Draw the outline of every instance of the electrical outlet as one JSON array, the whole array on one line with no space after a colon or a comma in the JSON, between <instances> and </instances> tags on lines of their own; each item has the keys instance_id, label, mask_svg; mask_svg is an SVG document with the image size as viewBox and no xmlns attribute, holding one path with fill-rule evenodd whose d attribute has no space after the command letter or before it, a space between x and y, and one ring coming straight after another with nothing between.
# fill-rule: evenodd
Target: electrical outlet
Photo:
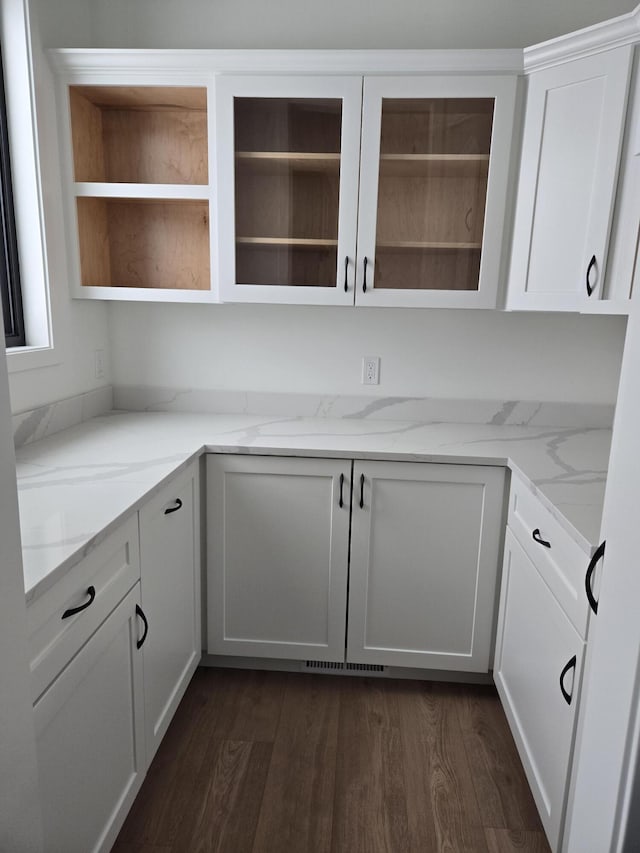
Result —
<instances>
[{"instance_id":1,"label":"electrical outlet","mask_svg":"<svg viewBox=\"0 0 640 853\"><path fill-rule=\"evenodd\" d=\"M362 384L369 385L375 385L379 384L380 358L376 356L365 356L362 360Z\"/></svg>"},{"instance_id":2,"label":"electrical outlet","mask_svg":"<svg viewBox=\"0 0 640 853\"><path fill-rule=\"evenodd\" d=\"M94 358L95 378L100 379L104 378L105 372L104 354L104 350L100 349L94 350Z\"/></svg>"}]
</instances>

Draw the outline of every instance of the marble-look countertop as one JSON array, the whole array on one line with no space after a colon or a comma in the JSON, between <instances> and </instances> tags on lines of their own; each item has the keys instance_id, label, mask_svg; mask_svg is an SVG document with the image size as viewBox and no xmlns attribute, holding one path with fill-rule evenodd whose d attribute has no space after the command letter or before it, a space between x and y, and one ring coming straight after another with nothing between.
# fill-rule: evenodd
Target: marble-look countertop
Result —
<instances>
[{"instance_id":1,"label":"marble-look countertop","mask_svg":"<svg viewBox=\"0 0 640 853\"><path fill-rule=\"evenodd\" d=\"M203 452L292 455L507 466L524 480L587 555L598 545L611 434L609 429L458 423L430 423L366 419L342 419L213 414L126 412L114 411L17 449L17 468L26 597L29 602L39 596L170 478Z\"/></svg>"}]
</instances>

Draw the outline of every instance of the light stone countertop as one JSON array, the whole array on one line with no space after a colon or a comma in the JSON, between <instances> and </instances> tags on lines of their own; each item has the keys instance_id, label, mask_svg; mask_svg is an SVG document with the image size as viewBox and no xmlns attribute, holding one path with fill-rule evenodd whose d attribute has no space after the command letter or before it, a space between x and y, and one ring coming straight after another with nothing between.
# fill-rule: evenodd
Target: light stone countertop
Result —
<instances>
[{"instance_id":1,"label":"light stone countertop","mask_svg":"<svg viewBox=\"0 0 640 853\"><path fill-rule=\"evenodd\" d=\"M599 542L611 431L603 428L545 427L355 419L341 419L214 414L127 412L114 411L16 450L26 601L36 599L152 495L172 476L204 452L288 455L509 466L525 482L588 556Z\"/></svg>"}]
</instances>

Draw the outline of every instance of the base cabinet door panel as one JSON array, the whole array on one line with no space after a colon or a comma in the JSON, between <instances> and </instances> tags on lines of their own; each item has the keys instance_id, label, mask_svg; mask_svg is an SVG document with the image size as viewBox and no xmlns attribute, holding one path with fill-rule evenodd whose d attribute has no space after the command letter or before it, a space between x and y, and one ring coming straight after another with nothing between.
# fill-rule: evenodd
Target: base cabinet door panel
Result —
<instances>
[{"instance_id":1,"label":"base cabinet door panel","mask_svg":"<svg viewBox=\"0 0 640 853\"><path fill-rule=\"evenodd\" d=\"M101 853L110 849L140 786L145 770L145 755L142 656L136 646L142 627L136 614L136 605L140 603L139 589L136 585L72 660L34 706L34 713L45 843L47 853Z\"/></svg>"},{"instance_id":2,"label":"base cabinet door panel","mask_svg":"<svg viewBox=\"0 0 640 853\"><path fill-rule=\"evenodd\" d=\"M152 759L201 657L200 607L199 512L199 483L197 467L193 465L178 477L140 510L141 587L142 605L149 623L149 633L143 649L145 693L146 742L148 761Z\"/></svg>"},{"instance_id":3,"label":"base cabinet door panel","mask_svg":"<svg viewBox=\"0 0 640 853\"><path fill-rule=\"evenodd\" d=\"M382 462L355 463L350 576L347 660L351 662L475 672L488 672L492 644L504 490L504 471L500 468L458 465Z\"/></svg>"},{"instance_id":4,"label":"base cabinet door panel","mask_svg":"<svg viewBox=\"0 0 640 853\"><path fill-rule=\"evenodd\" d=\"M344 660L344 653L351 472L351 463L345 460L209 455L207 459L208 577L208 651L213 654L295 659Z\"/></svg>"},{"instance_id":5,"label":"base cabinet door panel","mask_svg":"<svg viewBox=\"0 0 640 853\"><path fill-rule=\"evenodd\" d=\"M507 530L494 674L494 679L552 850L559 849L560 833L564 814L569 767L573 748L575 723L585 645L539 573L511 532Z\"/></svg>"}]
</instances>

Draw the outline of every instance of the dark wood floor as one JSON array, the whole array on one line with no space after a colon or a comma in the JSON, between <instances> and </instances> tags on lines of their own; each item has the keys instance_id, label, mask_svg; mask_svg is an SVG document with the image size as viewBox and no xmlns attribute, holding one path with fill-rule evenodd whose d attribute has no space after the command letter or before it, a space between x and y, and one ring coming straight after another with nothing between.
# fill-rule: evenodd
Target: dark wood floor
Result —
<instances>
[{"instance_id":1,"label":"dark wood floor","mask_svg":"<svg viewBox=\"0 0 640 853\"><path fill-rule=\"evenodd\" d=\"M493 688L410 681L211 669L198 669L114 847L115 853L340 853L550 853L500 703Z\"/></svg>"}]
</instances>

